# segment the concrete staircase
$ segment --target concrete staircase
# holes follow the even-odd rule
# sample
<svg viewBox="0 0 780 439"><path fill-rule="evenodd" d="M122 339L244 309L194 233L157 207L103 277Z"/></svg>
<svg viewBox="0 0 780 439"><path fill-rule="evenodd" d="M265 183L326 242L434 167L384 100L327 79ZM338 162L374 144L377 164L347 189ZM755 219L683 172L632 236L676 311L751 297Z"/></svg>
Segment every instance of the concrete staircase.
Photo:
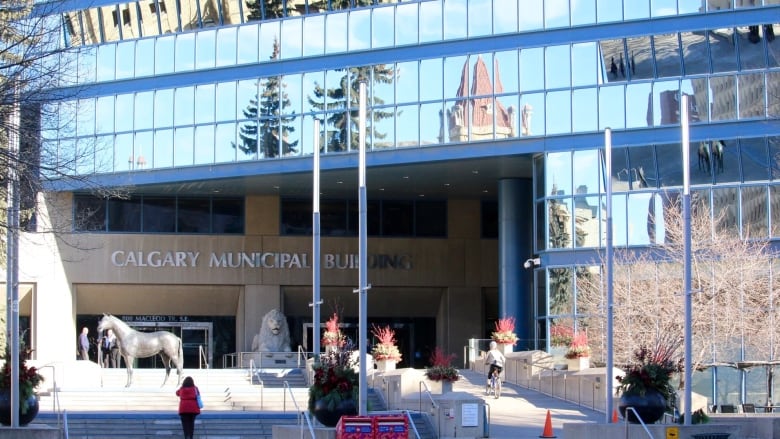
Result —
<svg viewBox="0 0 780 439"><path fill-rule="evenodd" d="M175 371L163 387L164 370L158 369L135 369L132 387L125 388L127 375L125 369L97 369L90 372L101 376L83 380L94 384L78 385L74 379L67 385L58 385L58 392L45 391L40 394L40 412L33 423L46 424L60 429L62 438L75 439L90 439L167 437L176 438L182 437L180 421L177 414L178 402L175 391L178 387ZM299 411L307 411L308 391L304 372L298 369L270 369L257 371L252 377L246 369L185 369L182 376L192 376L202 395L205 407L196 421L196 437L204 439L271 439L273 425L299 425L302 421ZM412 420L423 439L434 439L436 435L428 419L421 414L412 414ZM386 406L380 392L368 389L369 405L374 412L384 410Z"/></svg>

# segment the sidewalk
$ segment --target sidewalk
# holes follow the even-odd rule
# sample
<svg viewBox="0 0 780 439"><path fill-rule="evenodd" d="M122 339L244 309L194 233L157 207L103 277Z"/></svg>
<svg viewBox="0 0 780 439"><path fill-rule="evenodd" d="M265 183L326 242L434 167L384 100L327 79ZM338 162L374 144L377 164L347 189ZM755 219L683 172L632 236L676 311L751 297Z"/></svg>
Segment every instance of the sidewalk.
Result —
<svg viewBox="0 0 780 439"><path fill-rule="evenodd" d="M606 416L602 413L506 382L503 384L502 395L498 400L484 395L485 383L486 379L484 375L474 371L464 369L459 371L462 378L454 383L453 390L467 392L484 399L489 408L490 423L489 438L494 439L537 439L543 434L547 413L550 409L554 437L563 438L563 423L603 423Z"/></svg>

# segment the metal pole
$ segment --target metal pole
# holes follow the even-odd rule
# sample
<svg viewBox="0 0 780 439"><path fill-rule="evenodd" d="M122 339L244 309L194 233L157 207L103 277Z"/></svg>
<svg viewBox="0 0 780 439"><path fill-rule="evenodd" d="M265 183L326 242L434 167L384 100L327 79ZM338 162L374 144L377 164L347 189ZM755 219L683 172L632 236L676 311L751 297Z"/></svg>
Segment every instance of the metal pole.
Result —
<svg viewBox="0 0 780 439"><path fill-rule="evenodd" d="M683 196L684 246L684 351L684 425L691 425L691 387L692 373L691 369L692 343L692 330L691 326L692 318L691 289L691 254L690 181L690 166L688 100L688 96L683 93L681 101L682 151L683 173Z"/></svg>
<svg viewBox="0 0 780 439"><path fill-rule="evenodd" d="M606 399L606 408L605 412L607 425L612 422L613 404L614 359L613 332L613 257L613 238L612 215L612 184L611 180L612 170L611 158L612 152L611 129L606 127L605 132L605 153L604 157L605 163L606 207L606 267L607 309L606 364L606 381L605 385Z"/></svg>
<svg viewBox="0 0 780 439"><path fill-rule="evenodd" d="M19 407L20 403L19 374L19 319L18 274L19 212L19 185L17 171L19 144L19 132L20 120L18 92L14 86L14 98L8 135L8 142L9 156L7 198L8 207L7 214L7 320L7 341L10 340L10 350L11 356L5 360L11 362L11 427L19 428Z"/></svg>
<svg viewBox="0 0 780 439"><path fill-rule="evenodd" d="M313 354L316 362L319 358L320 350L320 307L321 303L320 292L320 238L321 234L320 225L320 159L319 154L320 122L315 116L314 123L313 156L313 223L312 278L313 297L312 304L312 323L313 345Z"/></svg>
<svg viewBox="0 0 780 439"><path fill-rule="evenodd" d="M359 416L367 416L367 369L365 360L367 351L367 291L369 287L367 282L367 214L366 178L366 82L361 82L359 86L359 292L359 326L358 330L359 344L359 375L360 380L359 391Z"/></svg>

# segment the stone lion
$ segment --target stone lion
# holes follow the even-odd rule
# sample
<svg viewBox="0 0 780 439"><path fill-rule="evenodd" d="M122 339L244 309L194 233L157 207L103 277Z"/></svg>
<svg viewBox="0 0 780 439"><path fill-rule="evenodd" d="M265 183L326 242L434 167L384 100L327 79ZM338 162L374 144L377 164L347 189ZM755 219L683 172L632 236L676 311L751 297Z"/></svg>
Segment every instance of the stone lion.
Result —
<svg viewBox="0 0 780 439"><path fill-rule="evenodd" d="M252 344L252 351L261 352L290 352L290 333L286 318L278 309L273 309L263 316L260 332L254 338Z"/></svg>

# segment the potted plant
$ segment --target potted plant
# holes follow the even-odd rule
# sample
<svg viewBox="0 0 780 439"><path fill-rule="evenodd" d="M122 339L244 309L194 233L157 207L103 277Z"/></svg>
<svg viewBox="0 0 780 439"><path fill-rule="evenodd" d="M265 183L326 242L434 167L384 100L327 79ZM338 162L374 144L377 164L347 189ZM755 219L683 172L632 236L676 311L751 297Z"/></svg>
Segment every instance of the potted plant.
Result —
<svg viewBox="0 0 780 439"><path fill-rule="evenodd" d="M388 325L381 327L373 325L371 331L378 341L372 348L372 354L377 364L378 370L383 371L394 370L397 362L401 360L402 356L396 344L395 331Z"/></svg>
<svg viewBox="0 0 780 439"><path fill-rule="evenodd" d="M615 377L619 383L617 390L621 397L619 408L622 417L627 417L626 408L630 406L634 408L645 423L653 423L662 417L664 412L671 409L675 396L675 389L670 383L673 374L682 370L682 359L677 353L682 341L677 339L667 338L657 342L655 347L651 349L643 345L633 353L633 359L631 363L625 366L625 373ZM629 422L639 423L632 411L627 418Z"/></svg>
<svg viewBox="0 0 780 439"><path fill-rule="evenodd" d="M346 339L339 329L339 320L338 315L334 312L328 321L325 323L326 329L323 333L321 341L322 345L326 347L326 351L335 351L344 346Z"/></svg>
<svg viewBox="0 0 780 439"><path fill-rule="evenodd" d="M446 355L440 347L436 347L430 359L432 365L426 369L425 375L430 380L441 384L442 393L452 392L452 383L460 379L458 371L451 363L456 356L453 354Z"/></svg>
<svg viewBox="0 0 780 439"><path fill-rule="evenodd" d="M575 333L564 356L567 360L568 371L577 371L589 368L589 362L590 350L588 343L587 333L583 331Z"/></svg>
<svg viewBox="0 0 780 439"><path fill-rule="evenodd" d="M33 420L37 415L39 408L38 400L34 390L43 382L44 378L34 366L27 366L26 359L29 353L22 344L20 347L19 370L19 425L24 426ZM0 423L7 425L11 425L11 413L10 415L11 403L10 397L11 389L11 358L9 346L7 346L4 358L5 362L0 373Z"/></svg>
<svg viewBox="0 0 780 439"><path fill-rule="evenodd" d="M344 341L339 347L321 354L318 361L312 366L313 372L313 377L309 392L308 409L320 423L328 427L335 427L342 415L357 415L357 404L359 388L359 377L353 364L351 342Z"/></svg>
<svg viewBox="0 0 780 439"><path fill-rule="evenodd" d="M515 330L515 321L514 317L499 318L495 324L495 331L492 332L491 337L500 347L503 353L512 352L514 344L516 345L518 338L514 332Z"/></svg>

